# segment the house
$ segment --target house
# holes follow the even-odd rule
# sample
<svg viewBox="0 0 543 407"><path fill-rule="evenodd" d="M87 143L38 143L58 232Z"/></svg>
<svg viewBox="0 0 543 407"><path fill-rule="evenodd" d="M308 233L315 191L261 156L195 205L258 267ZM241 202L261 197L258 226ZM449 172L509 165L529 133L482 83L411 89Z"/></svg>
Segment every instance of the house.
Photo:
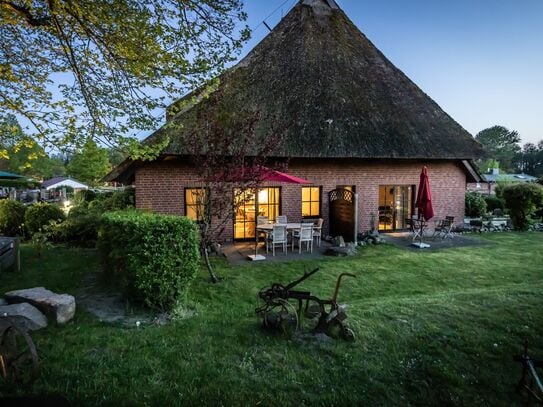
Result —
<svg viewBox="0 0 543 407"><path fill-rule="evenodd" d="M486 195L494 195L496 186L500 184L505 185L530 182L537 182L538 178L527 174L522 173L518 174L500 173L499 168L493 168L489 174L482 174L482 178L481 182L475 183L468 183L467 189L472 192L477 192Z"/></svg>
<svg viewBox="0 0 543 407"><path fill-rule="evenodd" d="M438 217L453 216L460 220L464 214L464 196L467 182L480 182L480 176L472 160L481 154L481 145L381 53L349 19L333 0L301 0L255 48L235 66L219 76L216 88L204 97L199 89L171 108L166 119L182 124L182 129L163 126L145 141L151 143L168 136L170 141L157 159L151 162L126 161L110 173L105 179L136 185L136 207L162 213L194 216L191 188L197 188L198 170L191 165L178 134L198 127L198 117L227 112L232 121L241 123L248 118L242 113L246 108L259 113L254 130L258 137L269 138L278 133L285 134L273 155L277 158L289 158L288 173L312 181L311 185L267 184L250 203L243 208L223 231L223 240L253 239L255 231L255 214L284 214L297 221L304 217L324 217L324 234L338 234L338 214L346 205L336 205L338 200L353 206L353 191L358 197L356 211L359 231L368 230L373 219L384 232L408 228L407 220L415 213L414 202L422 166L428 167L435 212Z"/></svg>

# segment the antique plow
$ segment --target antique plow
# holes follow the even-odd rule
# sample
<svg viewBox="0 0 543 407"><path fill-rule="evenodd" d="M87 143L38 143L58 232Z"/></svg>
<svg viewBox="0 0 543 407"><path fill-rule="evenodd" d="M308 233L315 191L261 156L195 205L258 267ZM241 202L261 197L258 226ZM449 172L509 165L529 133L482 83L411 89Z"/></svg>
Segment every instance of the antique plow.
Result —
<svg viewBox="0 0 543 407"><path fill-rule="evenodd" d="M311 320L318 318L316 324L311 331L315 333L324 333L332 337L340 337L346 340L354 340L354 332L343 323L347 317L343 306L338 305L337 298L342 278L346 276L355 277L352 273L341 273L338 277L332 299L321 299L307 291L293 290L293 288L317 272L319 267L309 272L305 272L303 276L285 286L279 283L274 283L271 287L260 290L257 297L264 303L255 309L256 313L262 317L264 327L281 330L285 333L291 333L299 329L302 317Z"/></svg>
<svg viewBox="0 0 543 407"><path fill-rule="evenodd" d="M538 373L538 369L543 372L543 359L535 359L528 355L528 342L525 340L524 350L523 354L514 356L513 360L522 364L522 375L517 387L517 391L521 392L526 389L529 398L533 398L540 403L543 403L543 383Z"/></svg>
<svg viewBox="0 0 543 407"><path fill-rule="evenodd" d="M34 344L26 328L23 317L7 316L0 316L0 375L4 380L17 382L25 384L33 380L36 376L38 372L38 355Z"/></svg>

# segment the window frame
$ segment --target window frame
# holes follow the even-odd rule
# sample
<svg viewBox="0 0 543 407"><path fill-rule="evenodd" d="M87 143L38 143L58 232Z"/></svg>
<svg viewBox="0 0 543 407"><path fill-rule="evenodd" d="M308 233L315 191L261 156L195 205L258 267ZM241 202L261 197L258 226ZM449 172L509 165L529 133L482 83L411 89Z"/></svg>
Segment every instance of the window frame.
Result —
<svg viewBox="0 0 543 407"><path fill-rule="evenodd" d="M317 219L322 217L322 186L302 186L301 192L301 211L302 219ZM311 211L311 204L317 201L319 205L319 209L318 214L312 214L304 216L303 213L303 204L309 202L310 208L310 213ZM303 189L305 188L318 188L318 201L312 200L312 195L310 191L310 200L308 201L304 201L303 198Z"/></svg>
<svg viewBox="0 0 543 407"><path fill-rule="evenodd" d="M196 223L200 224L204 222L203 219L198 219L198 211L197 209L195 210L196 214L196 218L189 217L188 214L188 208L189 206L197 208L198 204L188 204L187 201L187 192L191 190L200 190L205 192L206 194L209 193L208 189L207 189L203 187L185 187L184 190L184 216L195 221ZM205 214L205 204L201 204L204 206L203 210Z"/></svg>

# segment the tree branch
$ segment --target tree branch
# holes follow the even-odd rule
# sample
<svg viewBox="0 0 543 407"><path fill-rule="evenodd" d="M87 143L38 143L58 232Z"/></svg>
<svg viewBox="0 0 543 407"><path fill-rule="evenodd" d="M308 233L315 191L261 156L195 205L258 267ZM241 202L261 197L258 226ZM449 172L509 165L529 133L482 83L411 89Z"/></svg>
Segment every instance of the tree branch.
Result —
<svg viewBox="0 0 543 407"><path fill-rule="evenodd" d="M30 8L28 7L13 3L13 2L5 0L0 0L0 5L4 8L9 9L25 19L25 20L30 26L35 27L51 26L51 16L37 16L33 15Z"/></svg>

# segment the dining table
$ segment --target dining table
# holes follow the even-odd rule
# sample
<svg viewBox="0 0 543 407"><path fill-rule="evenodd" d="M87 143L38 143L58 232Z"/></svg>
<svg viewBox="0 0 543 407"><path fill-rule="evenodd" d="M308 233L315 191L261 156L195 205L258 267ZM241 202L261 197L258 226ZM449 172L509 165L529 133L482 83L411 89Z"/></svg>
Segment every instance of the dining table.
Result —
<svg viewBox="0 0 543 407"><path fill-rule="evenodd" d="M261 223L263 224L258 224L256 228L257 232L255 238L256 238L256 242L257 246L259 242L259 234L258 232L272 232L274 224L275 225L279 225L281 224L273 223ZM302 223L290 222L286 224L285 224L287 231L299 230L301 227Z"/></svg>

